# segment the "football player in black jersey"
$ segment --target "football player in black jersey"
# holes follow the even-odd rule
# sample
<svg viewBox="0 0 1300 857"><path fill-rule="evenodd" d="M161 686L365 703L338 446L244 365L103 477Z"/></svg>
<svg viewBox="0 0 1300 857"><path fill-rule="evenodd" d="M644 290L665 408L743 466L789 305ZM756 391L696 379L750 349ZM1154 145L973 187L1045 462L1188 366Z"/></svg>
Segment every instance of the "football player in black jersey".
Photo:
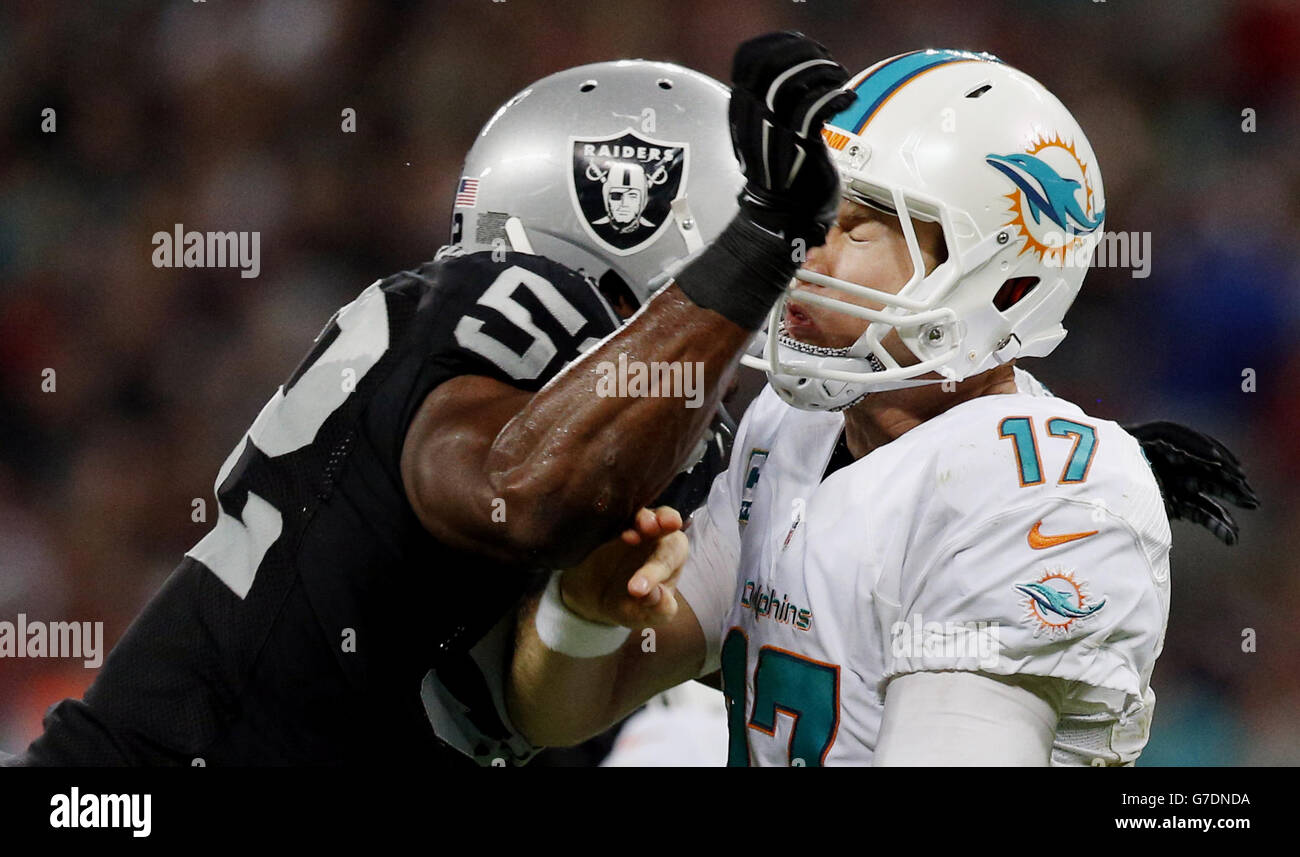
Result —
<svg viewBox="0 0 1300 857"><path fill-rule="evenodd" d="M373 284L331 319L306 357L268 402L217 474L218 522L188 554L116 646L83 700L65 700L47 713L45 731L16 763L55 765L173 765L521 762L534 752L505 719L500 679L509 662L515 606L543 572L581 559L668 489L668 502L688 511L726 460L726 420L714 416L740 353L790 280L803 250L821 242L839 187L820 140L821 120L849 104L844 72L819 45L795 34L774 34L742 45L733 67L734 91L682 66L641 61L598 64L560 72L520 92L492 117L468 156L453 215L453 242L432 262ZM605 396L598 384L620 360L701 366L699 408L674 395ZM1165 471L1186 479L1183 500L1234 478L1218 462L1192 469L1180 449ZM611 303L643 307L621 329Z"/></svg>
<svg viewBox="0 0 1300 857"><path fill-rule="evenodd" d="M817 241L837 188L820 140L821 119L853 97L838 90L848 75L814 42L791 36L737 56L737 72L751 99L731 102L737 147L752 156L744 176L731 152L727 87L678 65L643 62L601 63L556 74L514 96L489 122L468 157L456 202L453 246L432 263L376 283L336 314L302 363L268 402L218 473L219 520L190 552L116 646L84 699L60 702L21 762L48 764L402 763L452 759L448 743L487 762L527 756L497 715L498 632L537 571L581 558L661 493L695 450L745 345L794 272L791 240ZM597 396L600 364L617 365L620 357L703 367L697 408L677 396ZM622 330L595 284L645 300L672 279ZM585 350L587 359L557 374Z"/></svg>

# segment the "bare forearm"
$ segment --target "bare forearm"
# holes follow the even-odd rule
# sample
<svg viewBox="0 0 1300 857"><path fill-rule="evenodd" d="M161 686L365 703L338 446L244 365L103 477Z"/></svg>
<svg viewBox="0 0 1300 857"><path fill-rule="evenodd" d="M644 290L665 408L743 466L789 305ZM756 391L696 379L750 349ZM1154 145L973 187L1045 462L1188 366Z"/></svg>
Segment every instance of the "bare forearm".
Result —
<svg viewBox="0 0 1300 857"><path fill-rule="evenodd" d="M541 746L569 746L601 732L616 721L612 711L621 654L620 650L604 657L590 658L574 658L550 650L540 641L535 624L537 601L536 597L525 604L521 612L507 695L508 710L513 724L533 744Z"/></svg>
<svg viewBox="0 0 1300 857"><path fill-rule="evenodd" d="M617 651L602 657L571 657L549 649L538 635L535 619L540 597L532 597L521 607L515 649L507 691L507 704L512 722L534 745L569 746L604 731L660 692L697 676L706 654L706 642L698 620L686 599L676 596L677 610L671 620L652 629L636 627Z"/></svg>
<svg viewBox="0 0 1300 857"><path fill-rule="evenodd" d="M677 473L714 412L751 332L692 302L675 285L662 292L622 330L548 384L499 433L487 457L488 476L496 495L527 509L535 527L555 536L556 555L547 557L557 563L581 557L625 523L635 510L650 502ZM647 373L666 366L673 385L653 396L618 388L619 371Z"/></svg>

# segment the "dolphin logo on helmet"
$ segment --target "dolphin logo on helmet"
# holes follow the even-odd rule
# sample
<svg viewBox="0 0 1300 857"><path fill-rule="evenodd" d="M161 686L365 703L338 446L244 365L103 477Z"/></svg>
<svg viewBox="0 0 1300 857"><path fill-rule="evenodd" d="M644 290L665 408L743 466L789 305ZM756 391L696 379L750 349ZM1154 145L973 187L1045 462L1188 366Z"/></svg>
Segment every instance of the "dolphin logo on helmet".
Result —
<svg viewBox="0 0 1300 857"><path fill-rule="evenodd" d="M1045 215L1059 227L1071 234L1080 234L1094 231L1104 222L1104 211L1092 217L1082 210L1075 193L1083 186L1080 181L1063 177L1050 165L1033 155L1023 154L999 155L991 153L985 157L988 163L1008 176L1022 191L1035 223L1041 223L1040 213ZM1030 179L1042 189L1041 193L1031 184ZM1010 167L1019 167L1019 172Z"/></svg>

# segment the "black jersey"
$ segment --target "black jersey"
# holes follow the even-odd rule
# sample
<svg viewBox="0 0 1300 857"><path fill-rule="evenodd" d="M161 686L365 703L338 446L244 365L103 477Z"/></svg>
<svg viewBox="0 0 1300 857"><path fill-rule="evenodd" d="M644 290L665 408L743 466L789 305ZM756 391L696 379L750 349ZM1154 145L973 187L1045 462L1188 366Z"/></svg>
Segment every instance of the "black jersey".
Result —
<svg viewBox="0 0 1300 857"><path fill-rule="evenodd" d="M502 732L495 708L469 657L470 649L512 612L536 574L443 546L423 529L406 499L398 463L408 425L427 394L445 380L462 375L486 376L534 392L570 361L616 328L618 321L586 278L546 259L531 255L478 253L444 258L373 284L331 319L302 363L269 401L221 468L215 487L220 513L215 526L188 554L116 646L83 700L66 700L49 711L44 731L21 760L29 764L307 764L460 761L432 725L451 716L473 724L476 737ZM479 744L480 762L502 751Z"/></svg>

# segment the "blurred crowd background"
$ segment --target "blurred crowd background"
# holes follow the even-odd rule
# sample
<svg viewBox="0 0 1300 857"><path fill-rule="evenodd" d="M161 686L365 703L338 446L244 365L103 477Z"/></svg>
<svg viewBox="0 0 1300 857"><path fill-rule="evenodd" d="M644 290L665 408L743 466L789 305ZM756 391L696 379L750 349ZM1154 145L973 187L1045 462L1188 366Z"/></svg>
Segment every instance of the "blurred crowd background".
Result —
<svg viewBox="0 0 1300 857"><path fill-rule="evenodd" d="M1096 415L1119 420L1178 419L1214 433L1240 454L1265 506L1242 517L1242 543L1230 550L1191 525L1174 523L1173 598L1167 642L1153 681L1160 700L1145 764L1300 764L1300 397L1300 267L1294 249L1300 218L1300 4L1294 0L1153 0L1132 4L1067 0L866 2L765 0L464 0L374 3L357 0L10 2L0 5L0 503L0 619L103 621L109 647L181 557L212 525L191 521L193 499L208 498L220 463L333 311L376 278L427 260L445 240L459 163L478 129L502 101L536 78L571 65L621 57L672 59L726 80L735 44L766 29L798 28L823 41L850 71L906 50L932 46L988 50L1039 78L1076 113L1098 153L1108 196L1108 229L1152 233L1151 277L1137 280L1126 269L1094 270L1066 324L1072 333L1052 358L1025 367ZM0 660L0 749L17 752L38 732L44 709L63 696L79 696L95 675L75 660ZM188 229L261 231L262 275L244 280L235 269L158 269L151 265L151 235L181 222ZM41 133L41 110L56 110L57 132ZM356 133L341 132L341 110L356 109ZM56 391L41 391L46 368L55 369ZM1254 629L1256 652L1243 651L1243 629ZM1254 369L1256 392L1242 391L1245 369ZM1256 132L1242 130L1247 109L1255 112Z"/></svg>

